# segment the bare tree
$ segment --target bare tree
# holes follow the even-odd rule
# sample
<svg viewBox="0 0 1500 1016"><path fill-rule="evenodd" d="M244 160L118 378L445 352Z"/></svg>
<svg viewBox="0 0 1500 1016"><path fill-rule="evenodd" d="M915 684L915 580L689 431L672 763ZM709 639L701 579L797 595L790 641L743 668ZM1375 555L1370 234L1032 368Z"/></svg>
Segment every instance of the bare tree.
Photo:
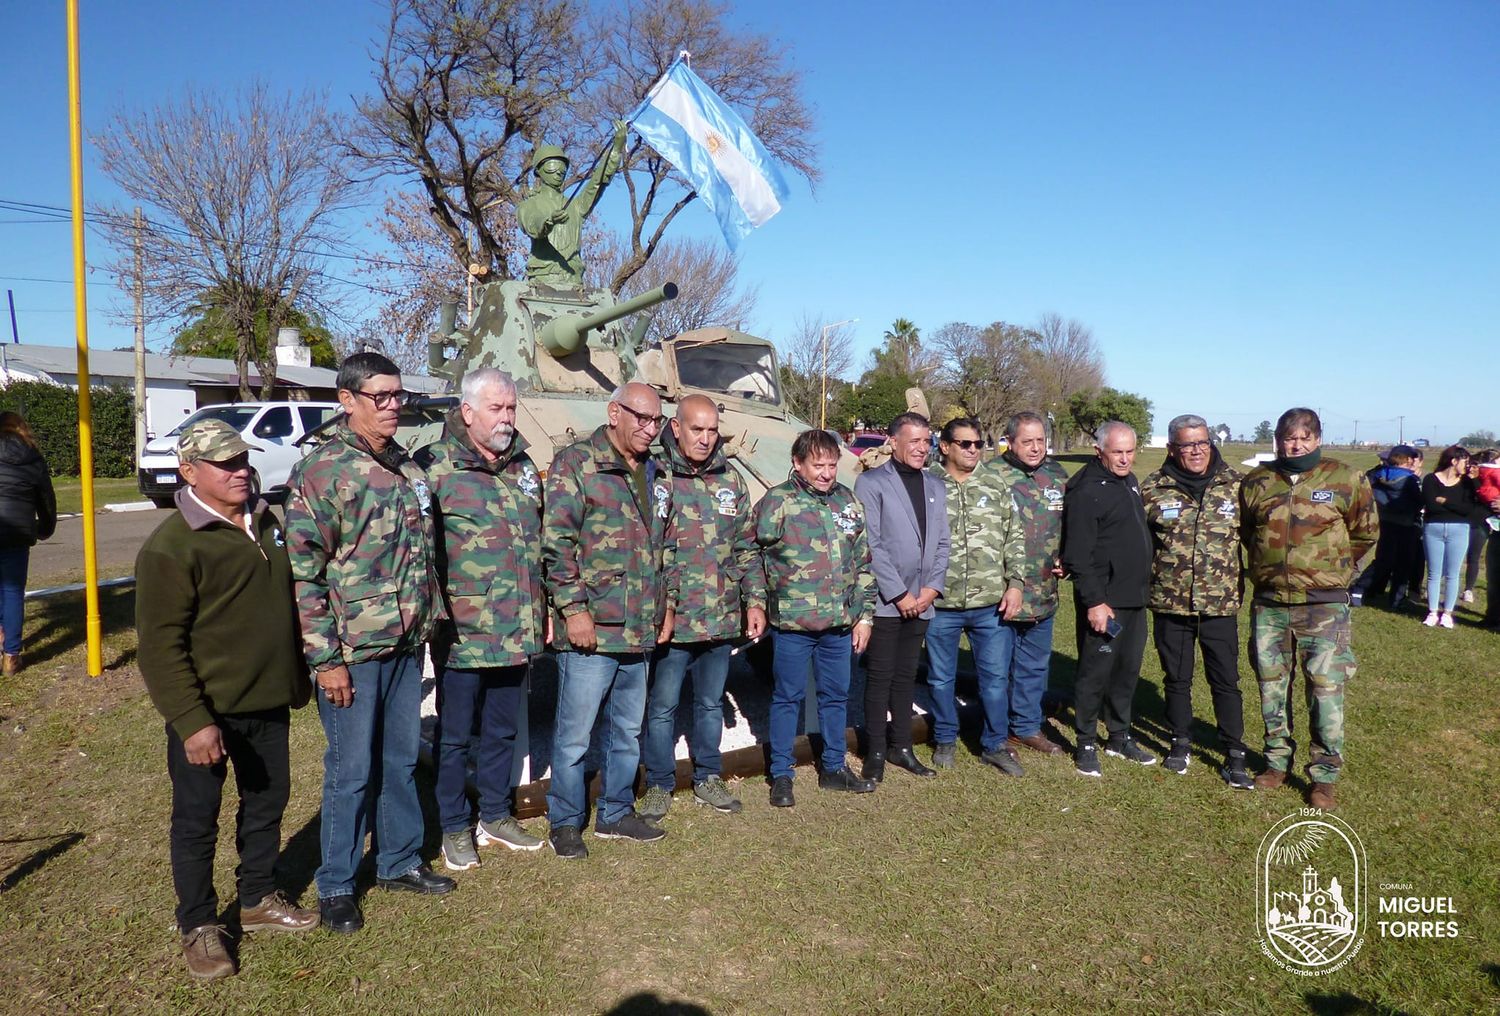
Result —
<svg viewBox="0 0 1500 1016"><path fill-rule="evenodd" d="M731 5L715 0L628 0L621 4L603 7L595 24L602 64L586 107L596 128L595 150L602 150L612 121L630 114L682 50L690 51L692 70L742 116L770 153L814 185L819 179L812 110L802 97L801 72L789 66L787 49L767 35L743 32L730 25ZM617 291L650 260L674 218L696 197L681 176L638 136L631 136L622 168L632 217L627 252L610 284Z"/></svg>
<svg viewBox="0 0 1500 1016"><path fill-rule="evenodd" d="M845 379L852 370L855 360L851 330L842 326L827 328L824 318L803 314L796 321L788 338L778 343L784 395L789 410L802 419L817 424L823 393L825 351L829 394L834 395L848 387ZM824 344L825 329L827 338L826 351Z"/></svg>
<svg viewBox="0 0 1500 1016"><path fill-rule="evenodd" d="M998 321L982 328L971 324L955 322L941 327L933 336L932 346L940 365L936 378L965 414L979 420L986 433L998 433L1007 417L1018 410L1029 407L1036 391L1031 366L1036 338L1032 331Z"/></svg>
<svg viewBox="0 0 1500 1016"><path fill-rule="evenodd" d="M1105 382L1104 361L1090 328L1075 319L1064 319L1056 313L1047 313L1041 317L1034 331L1035 338L1030 358L1032 377L1035 383L1037 403L1043 412L1051 414L1056 422L1055 431L1067 448L1078 431L1068 413L1069 400L1075 393L1097 391Z"/></svg>
<svg viewBox="0 0 1500 1016"><path fill-rule="evenodd" d="M262 84L254 84L230 99L194 91L139 114L117 113L94 140L103 170L133 202L146 206L147 219L142 238L145 301L154 319L180 320L194 303L209 293L236 329L240 396L250 399L249 364L253 359L260 373L262 398L270 396L275 380L274 337L293 306L332 315L335 288L325 270L326 256L345 239L336 217L354 196L354 184L328 160L338 136L321 97L312 94L275 96ZM95 210L115 251L110 270L122 280L133 276L134 227L123 207L101 206ZM256 342L256 323L263 314L272 342Z"/></svg>
<svg viewBox="0 0 1500 1016"><path fill-rule="evenodd" d="M679 286L679 295L675 300L658 306L647 334L648 339L658 340L689 330L713 325L742 330L748 326L758 298L758 286L740 286L740 260L715 240L689 239L667 239L643 269L632 276L619 294L622 298L637 295L672 281ZM608 249L598 270L603 277L611 277L628 253L616 234L600 247Z"/></svg>

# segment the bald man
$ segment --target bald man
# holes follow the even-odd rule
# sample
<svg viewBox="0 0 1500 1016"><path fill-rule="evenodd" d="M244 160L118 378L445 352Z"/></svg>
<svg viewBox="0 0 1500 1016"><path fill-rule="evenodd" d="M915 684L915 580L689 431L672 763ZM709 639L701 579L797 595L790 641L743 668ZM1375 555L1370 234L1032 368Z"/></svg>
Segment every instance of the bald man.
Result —
<svg viewBox="0 0 1500 1016"><path fill-rule="evenodd" d="M550 841L559 859L581 859L588 855L580 833L588 812L583 762L600 709L606 714L605 756L594 836L647 842L663 838L664 831L640 818L635 811L633 785L639 758L639 737L645 707L649 658L658 644L670 641L675 618L661 572L664 539L671 512L671 486L659 479L648 453L662 426L660 399L652 387L634 382L616 389L607 407L607 422L587 437L557 452L545 483L542 546L545 583L555 611L554 646L558 651L558 685L549 806Z"/></svg>
<svg viewBox="0 0 1500 1016"><path fill-rule="evenodd" d="M693 769L693 800L724 814L739 813L742 805L722 780L720 745L723 726L721 703L730 662L731 642L743 633L739 584L743 569L736 568L734 546L748 524L752 510L748 488L723 451L717 405L704 395L689 395L680 402L674 419L662 435L656 482L669 484L673 513L665 544L664 569L668 599L677 606L671 642L657 649L646 713L644 749L647 788L638 810L643 817L655 820L667 815L676 783L676 720L685 677L691 674L693 693L688 743Z"/></svg>

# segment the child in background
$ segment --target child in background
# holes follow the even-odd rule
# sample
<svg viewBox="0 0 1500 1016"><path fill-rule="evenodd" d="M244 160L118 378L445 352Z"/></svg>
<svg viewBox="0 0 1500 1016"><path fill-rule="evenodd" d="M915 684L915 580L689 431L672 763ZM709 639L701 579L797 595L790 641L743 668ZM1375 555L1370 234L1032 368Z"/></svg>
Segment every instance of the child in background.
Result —
<svg viewBox="0 0 1500 1016"><path fill-rule="evenodd" d="M1474 474L1477 499L1491 510L1485 523L1492 532L1500 531L1500 513L1496 512L1493 506L1495 501L1500 501L1500 449L1490 448L1476 454Z"/></svg>

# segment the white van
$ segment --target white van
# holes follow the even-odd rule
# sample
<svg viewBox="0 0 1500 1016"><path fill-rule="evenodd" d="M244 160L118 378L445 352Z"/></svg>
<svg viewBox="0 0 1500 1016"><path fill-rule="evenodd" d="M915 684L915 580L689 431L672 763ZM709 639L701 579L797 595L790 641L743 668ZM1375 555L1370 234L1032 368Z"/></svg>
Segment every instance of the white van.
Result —
<svg viewBox="0 0 1500 1016"><path fill-rule="evenodd" d="M138 483L141 493L159 508L172 507L174 494L184 484L178 471L177 440L184 428L204 419L220 420L237 430L248 443L263 450L250 452L254 490L272 492L285 486L292 466L303 454L296 444L305 434L342 409L337 402L247 402L205 407L185 419L170 433L147 442L138 465Z"/></svg>

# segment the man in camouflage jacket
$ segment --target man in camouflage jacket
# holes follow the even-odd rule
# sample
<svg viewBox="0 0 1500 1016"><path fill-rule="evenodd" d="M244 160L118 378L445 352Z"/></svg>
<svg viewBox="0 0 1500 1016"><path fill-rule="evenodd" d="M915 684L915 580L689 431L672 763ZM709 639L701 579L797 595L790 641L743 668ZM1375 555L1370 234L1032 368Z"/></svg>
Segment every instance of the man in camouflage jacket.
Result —
<svg viewBox="0 0 1500 1016"><path fill-rule="evenodd" d="M720 744L723 728L722 703L733 641L742 635L741 574L736 548L751 521L752 506L746 483L724 455L717 406L704 395L688 395L678 404L676 417L661 435L662 454L656 460L655 482L671 485L672 517L666 540L663 565L668 599L676 605L671 643L657 648L646 712L643 757L646 773L646 792L637 809L644 818L655 820L666 816L676 781L676 720L684 680L690 673L694 695L688 741L693 768L694 800L727 814L739 813L741 806L722 779Z"/></svg>
<svg viewBox="0 0 1500 1016"><path fill-rule="evenodd" d="M414 778L420 734L420 650L442 614L431 500L425 475L394 439L404 398L398 367L379 353L359 353L344 360L338 375L339 399L346 413L326 442L298 462L290 474L286 526L306 662L316 673L319 712L327 738L321 828L322 861L316 876L323 923L337 932L355 932L364 922L354 899L355 877L372 819L378 822L377 879L383 887L433 894L452 890L452 880L436 875L420 860L424 826ZM372 786L380 788L372 809L368 800Z"/></svg>
<svg viewBox="0 0 1500 1016"><path fill-rule="evenodd" d="M556 453L545 484L542 548L546 586L561 623L553 623L558 657L558 690L549 807L551 845L561 859L578 859L588 856L580 832L587 817L584 759L597 715L604 708L608 725L596 837L652 841L666 834L635 813L633 789L647 689L648 660L655 647L671 638L674 616L661 573L664 540L671 513L670 488L647 455L662 425L660 397L647 385L634 382L615 390L607 408L607 425Z"/></svg>
<svg viewBox="0 0 1500 1016"><path fill-rule="evenodd" d="M1046 755L1061 754L1063 749L1044 733L1042 703L1049 677L1055 615L1059 605L1060 549L1067 472L1047 451L1046 421L1035 412L1022 412L1011 417L1006 426L1007 451L980 470L979 494L986 495L994 515L993 529L1000 551L1002 596L999 608L1001 647L1006 673L993 721L994 736L1009 731L1005 747L1015 770L1021 768L1015 758L1022 747ZM1001 759L998 767L1009 772Z"/></svg>
<svg viewBox="0 0 1500 1016"><path fill-rule="evenodd" d="M1344 686L1357 670L1351 640L1349 591L1358 563L1378 541L1378 515L1368 478L1345 464L1321 457L1321 421L1312 409L1294 408L1281 415L1276 428L1278 459L1254 469L1243 481L1240 495L1242 534L1249 578L1253 587L1251 661L1258 680L1265 727L1266 771L1255 779L1256 788L1273 789L1283 785L1295 752L1288 699L1294 672L1301 665L1313 739L1308 773L1313 782L1309 803L1329 811L1335 806L1334 787L1343 765Z"/></svg>
<svg viewBox="0 0 1500 1016"><path fill-rule="evenodd" d="M438 719L433 743L438 813L443 836L441 851L447 869L461 872L480 864L475 843L529 851L541 848L542 840L524 831L511 813L513 754L531 657L542 651L546 609L541 577L541 480L516 428L516 386L508 374L485 366L463 377L461 406L448 417L442 439L421 449L414 458L426 470L443 533L436 559L449 619L433 640ZM479 724L474 770L478 796L478 824L472 827L465 788L470 739L477 717Z"/></svg>
<svg viewBox="0 0 1500 1016"><path fill-rule="evenodd" d="M846 709L853 654L863 652L869 640L875 608L875 584L861 506L851 491L836 480L841 448L829 432L809 429L798 436L792 446L793 473L788 480L770 489L756 507L752 525L737 547L744 568L743 591L747 612L747 633L753 640L771 628L774 651L774 690L769 712L771 804L776 807L793 807L793 746L811 664L815 670L819 723L823 745L819 785L822 789L866 793L875 791L875 782L857 777L845 765Z"/></svg>
<svg viewBox="0 0 1500 1016"><path fill-rule="evenodd" d="M1190 758L1191 692L1196 644L1201 648L1221 745L1227 757L1221 775L1234 789L1251 790L1243 741L1243 701L1238 682L1238 616L1242 587L1239 500L1242 475L1223 460L1202 417L1182 414L1168 425L1168 457L1162 468L1148 475L1140 487L1154 546L1149 605L1153 613L1154 641L1164 673L1164 693L1172 743L1163 766L1177 775L1186 774Z"/></svg>

